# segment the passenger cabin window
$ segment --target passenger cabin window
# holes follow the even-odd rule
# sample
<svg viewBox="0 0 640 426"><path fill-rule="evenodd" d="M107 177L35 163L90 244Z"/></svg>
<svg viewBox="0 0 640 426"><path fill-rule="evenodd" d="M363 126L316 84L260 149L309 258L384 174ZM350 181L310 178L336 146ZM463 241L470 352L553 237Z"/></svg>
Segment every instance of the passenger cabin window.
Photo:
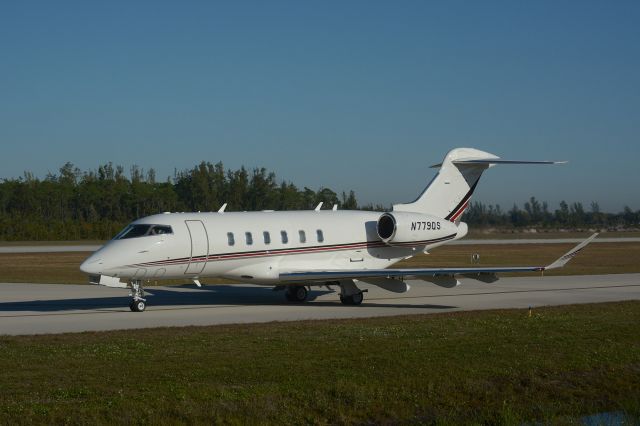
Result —
<svg viewBox="0 0 640 426"><path fill-rule="evenodd" d="M283 230L279 233L281 233L281 239L283 244L287 244L288 242L288 236L286 231Z"/></svg>
<svg viewBox="0 0 640 426"><path fill-rule="evenodd" d="M228 232L227 235L228 240L228 244L229 246L233 246L235 243L234 234L232 232Z"/></svg>
<svg viewBox="0 0 640 426"><path fill-rule="evenodd" d="M171 226L165 225L136 224L131 224L133 225L129 225L118 234L114 238L114 240L123 239L128 239L141 237L150 235L154 235L173 234Z"/></svg>
<svg viewBox="0 0 640 426"><path fill-rule="evenodd" d="M253 240L252 233L250 232L245 232L245 236L246 242L247 245L251 245L253 244Z"/></svg>
<svg viewBox="0 0 640 426"><path fill-rule="evenodd" d="M323 243L324 239L323 231L319 229L316 231L317 237L317 241L321 243L322 241Z"/></svg>
<svg viewBox="0 0 640 426"><path fill-rule="evenodd" d="M306 243L306 238L305 231L303 230L299 230L299 235L300 243Z"/></svg>
<svg viewBox="0 0 640 426"><path fill-rule="evenodd" d="M263 233L264 243L267 244L267 245L271 243L270 233L268 231L264 231Z"/></svg>

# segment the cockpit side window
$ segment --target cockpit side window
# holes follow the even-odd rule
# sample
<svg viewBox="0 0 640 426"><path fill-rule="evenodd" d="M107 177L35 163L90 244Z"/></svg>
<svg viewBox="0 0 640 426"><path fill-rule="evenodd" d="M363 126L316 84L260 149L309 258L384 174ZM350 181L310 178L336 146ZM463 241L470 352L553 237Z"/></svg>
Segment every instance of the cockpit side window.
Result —
<svg viewBox="0 0 640 426"><path fill-rule="evenodd" d="M117 234L113 238L113 240L117 240L122 238L121 237L130 231L131 225L128 225Z"/></svg>
<svg viewBox="0 0 640 426"><path fill-rule="evenodd" d="M147 235L152 225L129 225L116 239L127 239L141 237Z"/></svg>
<svg viewBox="0 0 640 426"><path fill-rule="evenodd" d="M150 233L151 235L155 235L172 234L172 229L170 226L162 225L155 225L151 228Z"/></svg>
<svg viewBox="0 0 640 426"><path fill-rule="evenodd" d="M157 235L172 234L173 232L171 226L165 225L134 224L128 226L113 239L128 239L141 237L149 235Z"/></svg>

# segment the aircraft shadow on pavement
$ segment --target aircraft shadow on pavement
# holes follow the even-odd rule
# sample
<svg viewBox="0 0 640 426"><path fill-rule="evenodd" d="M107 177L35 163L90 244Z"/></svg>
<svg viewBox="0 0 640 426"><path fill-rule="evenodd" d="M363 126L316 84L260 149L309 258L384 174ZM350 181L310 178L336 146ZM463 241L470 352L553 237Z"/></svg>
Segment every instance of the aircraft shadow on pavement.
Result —
<svg viewBox="0 0 640 426"><path fill-rule="evenodd" d="M197 305L201 305L214 307L226 305L255 306L280 305L285 306L298 305L310 308L331 306L335 307L344 305L339 302L337 292L323 289L314 289L309 292L307 301L303 303L287 302L283 291L275 291L270 287L245 287L229 285L212 285L199 288L189 285L166 287L147 287L147 308L183 308L187 309ZM22 312L26 311L41 312L60 312L76 310L94 310L120 308L128 310L129 298L127 290L122 289L122 296L96 297L65 299L20 301L16 302L0 302L0 312ZM367 302L366 296L362 307L370 306L396 308L453 309L457 307L444 305L392 303L376 301ZM318 296L334 293L336 301L325 300L317 301ZM343 306L345 309L360 309L355 306Z"/></svg>

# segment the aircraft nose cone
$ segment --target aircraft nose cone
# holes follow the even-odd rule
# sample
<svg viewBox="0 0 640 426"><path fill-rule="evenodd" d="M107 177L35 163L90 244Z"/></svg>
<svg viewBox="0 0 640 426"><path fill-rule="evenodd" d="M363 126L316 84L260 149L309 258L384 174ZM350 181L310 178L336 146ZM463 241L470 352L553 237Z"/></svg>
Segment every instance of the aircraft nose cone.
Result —
<svg viewBox="0 0 640 426"><path fill-rule="evenodd" d="M94 257L95 256L91 256L83 262L80 266L80 270L85 273L91 275L97 275L101 274L103 263L103 259Z"/></svg>

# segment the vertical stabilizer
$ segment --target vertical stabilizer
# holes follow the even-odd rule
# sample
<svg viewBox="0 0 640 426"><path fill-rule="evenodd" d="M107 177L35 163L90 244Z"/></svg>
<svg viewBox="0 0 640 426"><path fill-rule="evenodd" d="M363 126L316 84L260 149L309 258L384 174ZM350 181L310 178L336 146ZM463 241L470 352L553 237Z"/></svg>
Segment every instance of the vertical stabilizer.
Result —
<svg viewBox="0 0 640 426"><path fill-rule="evenodd" d="M441 168L438 173L418 198L413 203L397 204L392 207L394 211L418 212L444 218L453 222L458 221L460 217L466 208L484 170L491 166L489 162L473 163L464 163L456 164L455 161L466 160L496 160L500 158L487 152L471 148L456 148L447 153L441 164L433 166Z"/></svg>
<svg viewBox="0 0 640 426"><path fill-rule="evenodd" d="M441 164L431 166L440 168L438 173L418 198L411 203L393 205L393 211L415 212L437 216L457 223L466 208L483 172L487 169L497 164L556 164L565 162L543 161L529 161L503 160L492 154L472 148L457 148L452 150L446 155Z"/></svg>

